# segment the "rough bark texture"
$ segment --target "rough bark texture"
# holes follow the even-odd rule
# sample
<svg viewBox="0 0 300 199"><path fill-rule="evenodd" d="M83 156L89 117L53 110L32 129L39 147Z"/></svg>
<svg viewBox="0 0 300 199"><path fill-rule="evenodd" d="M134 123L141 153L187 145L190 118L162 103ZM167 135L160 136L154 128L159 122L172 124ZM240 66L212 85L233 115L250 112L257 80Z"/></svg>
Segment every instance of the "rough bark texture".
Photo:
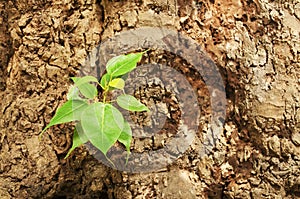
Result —
<svg viewBox="0 0 300 199"><path fill-rule="evenodd" d="M223 1L219 0L187 1L159 0L98 1L88 0L16 0L0 1L0 96L1 100L0 107L0 197L4 199L9 198L295 198L300 197L300 97L300 1L235 0ZM226 86L228 105L228 112L223 135L213 153L201 158L196 154L200 141L195 140L189 151L166 170L160 172L144 174L129 174L116 171L101 164L83 148L77 149L68 160L63 159L71 144L72 125L62 125L51 128L40 141L38 135L54 113L57 107L66 100L66 93L70 82L69 77L74 76L84 61L88 53L101 41L112 36L117 32L142 26L160 26L174 28L199 42L221 70Z"/></svg>

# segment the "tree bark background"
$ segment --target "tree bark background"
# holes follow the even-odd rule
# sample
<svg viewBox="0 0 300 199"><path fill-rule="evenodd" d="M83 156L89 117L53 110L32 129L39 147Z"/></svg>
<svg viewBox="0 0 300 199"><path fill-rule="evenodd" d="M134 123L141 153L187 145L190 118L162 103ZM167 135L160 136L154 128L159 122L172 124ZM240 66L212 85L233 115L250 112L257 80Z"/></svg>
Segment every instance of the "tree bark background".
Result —
<svg viewBox="0 0 300 199"><path fill-rule="evenodd" d="M286 1L256 0L231 0L227 1L213 0L179 0L157 1L143 0L114 1L76 0L27 0L1 1L0 2L0 99L0 197L5 198L295 198L300 197L300 108L299 104L300 78L300 3L295 0ZM63 159L71 144L72 132L72 125L58 126L50 129L41 141L37 138L42 129L50 120L58 106L66 100L66 93L70 84L69 77L75 76L90 51L103 40L112 36L117 32L144 26L161 26L176 29L200 43L205 51L209 54L221 71L225 82L228 104L224 133L219 141L215 152L200 159L193 151L198 145L194 144L183 157L165 171L145 174L130 174L116 171L101 164L83 148L77 149L68 160Z"/></svg>

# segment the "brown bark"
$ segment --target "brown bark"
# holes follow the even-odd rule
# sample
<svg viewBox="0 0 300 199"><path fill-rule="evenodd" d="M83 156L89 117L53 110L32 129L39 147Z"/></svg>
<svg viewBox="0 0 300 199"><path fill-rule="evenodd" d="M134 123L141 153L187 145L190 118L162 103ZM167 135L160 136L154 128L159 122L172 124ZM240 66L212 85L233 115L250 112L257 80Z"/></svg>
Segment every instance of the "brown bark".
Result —
<svg viewBox="0 0 300 199"><path fill-rule="evenodd" d="M0 2L0 59L0 96L2 100L0 106L0 198L193 198L300 198L300 122L299 100L300 82L300 3L296 1L237 0L223 1L216 0L204 1L151 1L147 0L113 1L72 0L60 1L48 0L38 1L32 0ZM62 125L51 128L45 135L42 140L38 140L38 135L54 113L57 107L66 100L66 93L70 84L69 77L76 75L87 55L96 45L118 32L142 26L161 26L175 29L200 43L219 68L226 84L227 104L227 116L223 133L214 152L199 159L198 152L201 145L201 131L192 145L180 159L163 171L144 174L129 174L114 170L101 164L83 148L77 149L68 160L63 159L71 144L72 125ZM167 54L164 59L172 62L171 55Z"/></svg>

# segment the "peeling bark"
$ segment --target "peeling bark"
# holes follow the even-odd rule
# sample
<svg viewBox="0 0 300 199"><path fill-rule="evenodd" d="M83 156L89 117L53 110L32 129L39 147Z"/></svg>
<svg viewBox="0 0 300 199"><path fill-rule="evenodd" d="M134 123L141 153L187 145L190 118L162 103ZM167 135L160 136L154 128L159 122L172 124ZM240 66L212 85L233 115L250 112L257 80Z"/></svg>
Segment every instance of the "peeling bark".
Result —
<svg viewBox="0 0 300 199"><path fill-rule="evenodd" d="M300 122L299 100L300 86L300 5L299 1L238 0L222 1L218 0L192 1L159 0L155 1L144 0L116 1L70 0L60 1L48 0L10 1L0 3L0 96L2 100L0 104L0 198L56 198L60 197L73 198L295 198L300 197ZM130 174L116 171L103 165L93 158L83 147L75 151L68 160L63 159L71 145L72 125L59 125L48 130L42 140L38 140L38 135L59 106L66 100L66 93L70 84L69 77L74 76L83 65L87 55L97 44L119 32L143 26L160 26L174 29L199 42L219 68L225 81L228 107L224 131L213 153L200 158L198 152L201 145L201 132L183 156L165 170L158 172L143 174ZM167 54L160 61L173 62L172 55Z"/></svg>

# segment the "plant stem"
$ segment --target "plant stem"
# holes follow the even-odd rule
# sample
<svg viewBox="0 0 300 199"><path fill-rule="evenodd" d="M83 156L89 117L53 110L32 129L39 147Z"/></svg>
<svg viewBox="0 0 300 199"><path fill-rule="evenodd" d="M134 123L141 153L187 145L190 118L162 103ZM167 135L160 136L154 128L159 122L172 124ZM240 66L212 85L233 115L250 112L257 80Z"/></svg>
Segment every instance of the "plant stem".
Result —
<svg viewBox="0 0 300 199"><path fill-rule="evenodd" d="M107 94L107 90L104 90L103 95L103 103L107 102L106 101Z"/></svg>

